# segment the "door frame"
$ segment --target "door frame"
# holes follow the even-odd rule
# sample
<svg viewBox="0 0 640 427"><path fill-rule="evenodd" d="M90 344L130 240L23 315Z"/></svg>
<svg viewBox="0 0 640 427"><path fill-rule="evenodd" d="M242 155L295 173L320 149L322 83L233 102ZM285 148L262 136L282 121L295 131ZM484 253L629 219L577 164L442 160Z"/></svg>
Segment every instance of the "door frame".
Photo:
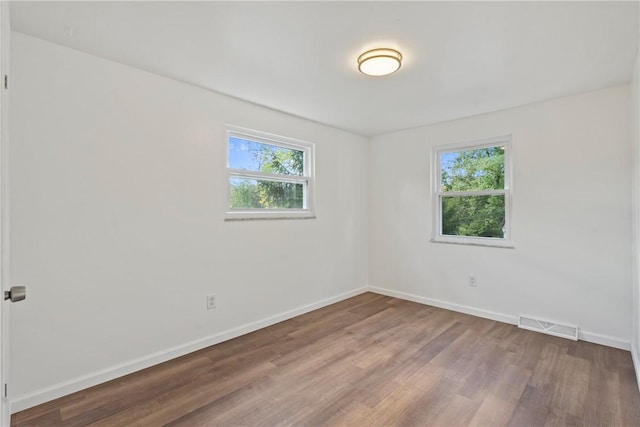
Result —
<svg viewBox="0 0 640 427"><path fill-rule="evenodd" d="M4 298L4 290L10 288L9 275L9 254L8 245L9 241L8 218L8 140L9 135L8 118L9 94L5 79L9 72L10 27L9 2L0 1L0 294ZM9 344L10 338L9 334L10 304L6 303L3 298L0 303L0 426L10 426L11 412L10 397L8 393L9 375Z"/></svg>

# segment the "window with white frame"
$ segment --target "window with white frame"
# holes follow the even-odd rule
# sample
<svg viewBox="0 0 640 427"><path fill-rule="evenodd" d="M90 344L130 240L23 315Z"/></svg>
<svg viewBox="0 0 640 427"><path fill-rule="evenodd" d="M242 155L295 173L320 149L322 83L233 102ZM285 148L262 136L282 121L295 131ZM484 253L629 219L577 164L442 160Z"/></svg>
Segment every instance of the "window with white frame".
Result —
<svg viewBox="0 0 640 427"><path fill-rule="evenodd" d="M465 143L434 147L433 154L433 194L434 224L433 241L440 242L493 246L512 247L510 226L511 178L511 136L503 136Z"/></svg>
<svg viewBox="0 0 640 427"><path fill-rule="evenodd" d="M227 212L226 219L293 218L313 218L313 192L314 182L313 165L314 145L310 143L247 129L228 126L227 131Z"/></svg>

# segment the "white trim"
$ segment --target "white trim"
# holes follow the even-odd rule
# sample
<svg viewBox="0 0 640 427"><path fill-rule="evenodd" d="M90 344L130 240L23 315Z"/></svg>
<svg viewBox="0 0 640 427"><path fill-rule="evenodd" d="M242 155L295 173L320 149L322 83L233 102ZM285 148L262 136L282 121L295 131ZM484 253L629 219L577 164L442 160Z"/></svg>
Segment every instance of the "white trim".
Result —
<svg viewBox="0 0 640 427"><path fill-rule="evenodd" d="M485 318L514 325L517 325L517 316L492 311L445 301L420 296L398 291L370 286L369 291L379 294L416 302L441 308ZM616 337L609 336L587 331L579 330L578 339L589 342L629 351L631 349L631 345L629 341Z"/></svg>
<svg viewBox="0 0 640 427"><path fill-rule="evenodd" d="M443 236L436 238L431 238L429 242L436 243L440 243L461 245L490 247L515 249L515 247L512 242L497 238L479 237L467 236L469 237L452 237L450 240Z"/></svg>
<svg viewBox="0 0 640 427"><path fill-rule="evenodd" d="M518 325L518 320L517 316L513 316L488 310L484 310L466 305L457 304L449 302L421 296L404 292L395 291L390 289L380 288L369 286L369 291L378 294L410 301L441 308L462 313L469 314L473 316L482 317L504 323L508 323L512 325Z"/></svg>
<svg viewBox="0 0 640 427"><path fill-rule="evenodd" d="M457 197L478 196L486 196L505 195L507 190L480 190L478 191L448 191L439 195L442 197Z"/></svg>
<svg viewBox="0 0 640 427"><path fill-rule="evenodd" d="M10 92L8 88L4 89L4 76L10 76L10 12L8 2L1 2L0 7L0 89L2 93L0 99L0 211L0 294L11 287L9 270L10 242L9 216L10 212L9 183L9 98ZM0 346L0 394L2 394L0 405L0 425L10 425L11 407L11 394L10 345L10 318L11 308L8 302L0 300L3 306L0 312L1 341ZM8 388L8 395L5 399L3 390L5 383Z"/></svg>
<svg viewBox="0 0 640 427"><path fill-rule="evenodd" d="M640 355L638 352L638 348L632 345L631 347L631 351L632 359L636 375L636 381L638 386L639 392L640 390Z"/></svg>
<svg viewBox="0 0 640 427"><path fill-rule="evenodd" d="M269 173L249 171L229 168L228 172L230 177L235 178L242 178L260 180L265 180L279 182L299 184L304 184L306 185L309 180L309 178L305 176L287 175L273 174Z"/></svg>
<svg viewBox="0 0 640 427"><path fill-rule="evenodd" d="M299 150L302 148L314 149L314 144L310 142L265 132L229 124L225 124L225 129L227 133L227 136L235 136L244 139L248 139L257 142L269 145L273 145L291 149Z"/></svg>
<svg viewBox="0 0 640 427"><path fill-rule="evenodd" d="M434 243L445 243L508 248L513 248L511 220L512 214L512 194L513 190L512 179L513 173L512 168L512 143L513 139L512 134L497 136L450 144L433 146L431 152L431 189L432 219L432 232L430 241ZM498 146L504 145L505 149L504 158L504 189L480 191L446 192L441 192L441 172L440 153L457 152L463 150L473 150ZM485 195L504 195L505 207L504 238L492 238L468 236L454 236L441 234L442 228L441 198L446 197L459 197L480 196Z"/></svg>
<svg viewBox="0 0 640 427"><path fill-rule="evenodd" d="M26 395L20 396L11 401L11 411L15 413L52 400L123 376L167 361L184 355L252 332L346 299L369 291L368 287L364 286L314 303L309 304L272 316L203 338L163 350L98 371L41 389Z"/></svg>
<svg viewBox="0 0 640 427"><path fill-rule="evenodd" d="M517 316L513 316L491 311L444 301L420 296L403 292L382 288L374 287L370 287L369 290L375 293L432 306L476 316L510 324L517 325Z"/></svg>
<svg viewBox="0 0 640 427"><path fill-rule="evenodd" d="M618 337L614 337L593 332L579 330L578 335L578 339L580 340L589 342L619 349L629 351L631 350L631 345L630 341Z"/></svg>
<svg viewBox="0 0 640 427"><path fill-rule="evenodd" d="M226 209L225 220L282 219L315 219L315 144L310 142L227 124L225 124L225 168L226 172L225 193L225 202ZM229 164L229 141L231 137L250 140L259 143L304 152L304 174L300 176L294 175L286 175L244 170L231 168ZM230 181L232 177L239 178L258 179L299 184L304 184L304 192L303 209L230 209Z"/></svg>
<svg viewBox="0 0 640 427"><path fill-rule="evenodd" d="M227 222L262 220L311 219L315 219L317 218L314 213L302 210L298 211L269 210L268 212L260 211L256 212L248 211L231 211L227 213L224 221Z"/></svg>
<svg viewBox="0 0 640 427"><path fill-rule="evenodd" d="M120 377L167 361L201 349L213 345L235 338L343 300L368 292L375 293L489 319L517 326L517 316L477 308L378 287L364 286L335 296L272 316L203 338L173 347L64 382L56 384L16 398L11 401L11 408L12 414L52 400ZM628 341L595 333L580 331L578 339L625 350L630 350L631 346ZM640 357L635 350L631 352L637 375L640 379Z"/></svg>
<svg viewBox="0 0 640 427"><path fill-rule="evenodd" d="M487 148L499 145L503 142L510 142L512 139L512 134L506 134L492 137L486 137L438 145L433 147L437 152L456 152L461 150L461 149L473 147L475 149Z"/></svg>

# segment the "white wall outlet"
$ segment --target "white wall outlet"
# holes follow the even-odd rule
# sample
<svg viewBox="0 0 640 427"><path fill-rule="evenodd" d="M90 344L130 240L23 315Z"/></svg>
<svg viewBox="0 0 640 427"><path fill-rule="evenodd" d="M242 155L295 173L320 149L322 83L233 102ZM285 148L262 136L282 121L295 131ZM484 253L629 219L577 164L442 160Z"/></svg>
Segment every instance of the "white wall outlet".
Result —
<svg viewBox="0 0 640 427"><path fill-rule="evenodd" d="M477 280L475 275L469 275L468 278L467 283L469 287L477 287Z"/></svg>
<svg viewBox="0 0 640 427"><path fill-rule="evenodd" d="M208 295L207 298L207 308L208 310L215 309L216 307L216 295Z"/></svg>

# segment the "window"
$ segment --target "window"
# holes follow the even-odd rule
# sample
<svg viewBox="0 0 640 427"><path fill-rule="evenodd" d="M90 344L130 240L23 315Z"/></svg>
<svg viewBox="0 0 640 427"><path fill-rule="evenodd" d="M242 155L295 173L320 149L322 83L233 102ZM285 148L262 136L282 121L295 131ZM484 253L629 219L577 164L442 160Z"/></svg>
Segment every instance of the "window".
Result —
<svg viewBox="0 0 640 427"><path fill-rule="evenodd" d="M434 226L433 241L491 246L512 247L510 232L510 210L511 188L510 154L511 136L503 136L462 144L435 147L432 158L434 163L432 169L434 173L433 182Z"/></svg>
<svg viewBox="0 0 640 427"><path fill-rule="evenodd" d="M269 218L273 219L292 218L313 218L313 144L251 130L234 127L227 127L228 156L227 161L228 183L227 212L226 219L248 219Z"/></svg>

